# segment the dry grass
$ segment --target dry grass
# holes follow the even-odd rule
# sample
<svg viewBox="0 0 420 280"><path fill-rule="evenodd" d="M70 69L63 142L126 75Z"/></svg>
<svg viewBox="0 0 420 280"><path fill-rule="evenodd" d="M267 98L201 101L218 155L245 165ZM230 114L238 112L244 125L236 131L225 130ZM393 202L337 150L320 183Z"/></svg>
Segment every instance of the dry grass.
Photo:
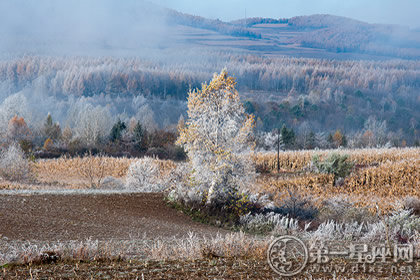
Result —
<svg viewBox="0 0 420 280"><path fill-rule="evenodd" d="M333 151L341 154L345 154L349 155L349 160L354 161L359 166L375 166L389 161L393 162L397 162L405 160L418 159L420 158L420 148L407 148L403 149L395 148L390 149L356 149L352 150L342 149ZM293 172L300 171L309 165L313 156L318 154L322 159L332 152L331 150L306 150L304 151L286 151L280 152L280 170L283 172ZM257 166L263 166L267 170L273 172L277 172L277 154L273 152L274 153L258 153L254 155L254 160Z"/></svg>
<svg viewBox="0 0 420 280"><path fill-rule="evenodd" d="M200 237L192 233L183 238L162 239L150 240L145 239L141 240L117 240L101 241L88 239L84 241L50 242L41 243L25 242L18 242L6 243L0 239L0 266L6 263L25 264L36 264L61 261L85 261L127 259L140 259L161 261L164 260L195 260L209 258L243 258L264 259L266 255L266 251L272 239L271 237L262 239L240 233L231 233L224 235L219 234L212 237ZM44 258L45 255L55 256L52 258Z"/></svg>
<svg viewBox="0 0 420 280"><path fill-rule="evenodd" d="M318 205L328 199L338 196L346 196L358 206L368 207L374 213L378 208L384 211L395 209L395 204L401 201L407 196L420 197L420 148L411 148L407 149L381 149L359 150L337 150L342 154L348 154L355 165L355 170L344 182L341 186L333 186L333 175L311 173L307 168L313 155L320 154L322 158L332 151L312 151L284 152L280 154L281 173L277 175L277 162L275 153L256 154L255 159L256 163L263 166L272 173L259 176L257 191L263 191L272 194L276 201L280 201L287 197L290 189L305 196L311 196Z"/></svg>
<svg viewBox="0 0 420 280"><path fill-rule="evenodd" d="M395 149L389 149L335 150L341 154L348 154L355 165L354 171L344 182L341 186L333 186L333 176L326 174L317 174L310 172L308 168L314 155L320 155L322 159L333 151L292 151L280 153L280 174L277 173L277 161L275 153L258 153L253 156L257 166L262 167L270 173L259 176L254 192L269 192L278 202L287 197L290 189L304 196L311 196L315 202L320 204L326 200L339 195L345 196L357 205L367 207L373 211L379 208L386 211L394 208L396 203L402 201L406 196L420 197L420 148ZM101 157L63 158L51 160L40 160L30 166L35 179L35 184L21 184L3 181L0 185L0 189L38 189L40 185L68 189L82 189L91 188L98 179L110 176L121 179L125 177L131 163L137 159ZM171 161L157 160L160 171L163 177L177 165ZM84 172L90 176L83 176Z"/></svg>
<svg viewBox="0 0 420 280"><path fill-rule="evenodd" d="M52 278L75 279L271 279L279 277L270 268L266 259L266 251L272 239L259 240L237 233L205 240L199 239L192 235L185 239L173 242L155 241L148 243L144 241L100 242L90 240L83 242L74 242L66 244L42 245L29 244L20 248L22 253L16 261L2 266L0 272L0 279L48 279ZM411 274L402 273L392 274L386 270L380 273L376 270L372 272L360 270L356 273L349 269L336 275L338 278L359 279L391 279L419 279L419 265L416 261L412 266L415 273ZM316 266L309 265L296 279L331 279L331 271L316 270ZM349 268L355 265L351 260L334 256L331 260L331 266L345 266ZM401 262L391 264L395 266L407 267L407 263ZM130 255L126 252L143 252L142 255Z"/></svg>
<svg viewBox="0 0 420 280"><path fill-rule="evenodd" d="M246 258L263 259L266 255L266 251L272 239L270 238L260 239L246 235L242 232L223 235L218 234L217 236L209 238L199 238L195 235L191 233L186 239L175 240L172 242L168 242L164 240L158 240L147 246L145 251L148 259L155 260L180 260L184 259L191 260L210 258Z"/></svg>
<svg viewBox="0 0 420 280"><path fill-rule="evenodd" d="M102 157L88 156L86 157L80 157L70 158L64 157L57 159L40 160L32 164L31 169L32 172L35 176L36 181L41 184L54 185L66 188L70 187L71 188L82 189L96 187L100 184L100 179L110 176L117 178L124 178L128 170L131 163L138 159L132 158L122 158ZM177 165L171 161L155 160L158 162L163 175Z"/></svg>

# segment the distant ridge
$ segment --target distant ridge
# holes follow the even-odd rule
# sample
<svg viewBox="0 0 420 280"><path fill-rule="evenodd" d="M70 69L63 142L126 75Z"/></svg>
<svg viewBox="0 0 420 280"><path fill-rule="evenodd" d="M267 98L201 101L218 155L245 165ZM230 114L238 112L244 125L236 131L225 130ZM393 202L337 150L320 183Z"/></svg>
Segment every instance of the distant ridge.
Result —
<svg viewBox="0 0 420 280"><path fill-rule="evenodd" d="M271 38L277 34L287 32L298 31L298 33L281 42L283 44L297 44L306 48L324 49L331 52L340 53L363 53L377 55L381 55L404 58L420 59L420 33L417 29L412 30L406 27L396 25L372 24L349 18L325 14L317 14L308 16L299 16L288 19L256 18L243 19L230 22L233 24L245 26L262 33L262 38ZM266 31L261 30L257 25L265 25ZM280 24L287 25L280 28L276 26Z"/></svg>
<svg viewBox="0 0 420 280"><path fill-rule="evenodd" d="M128 0L121 2L114 0L101 0L81 1L79 5L74 5L68 1L31 1L24 7L16 2L0 1L0 57L5 55L30 53L39 54L99 54L104 55L116 53L124 55L130 55L168 49L201 49L206 48L211 50L237 52L268 56L285 56L336 59L360 59L375 60L401 58L406 59L420 59L420 32L403 26L371 24L345 17L321 14L278 19L257 17L227 22L184 13L142 0ZM10 14L19 14L21 18L7 16Z"/></svg>

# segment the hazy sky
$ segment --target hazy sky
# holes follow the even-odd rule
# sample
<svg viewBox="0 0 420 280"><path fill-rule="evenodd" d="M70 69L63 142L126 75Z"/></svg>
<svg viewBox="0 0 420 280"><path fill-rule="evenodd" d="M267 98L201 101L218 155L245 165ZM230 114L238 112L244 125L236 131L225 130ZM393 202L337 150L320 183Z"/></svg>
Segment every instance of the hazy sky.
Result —
<svg viewBox="0 0 420 280"><path fill-rule="evenodd" d="M371 23L384 23L406 25L412 27L420 27L420 0L150 0L153 2L187 13L212 18L218 18L222 20L230 20L244 18L245 14L245 8L248 17L257 17L288 18L294 16L316 14L318 13L339 15L361 20Z"/></svg>

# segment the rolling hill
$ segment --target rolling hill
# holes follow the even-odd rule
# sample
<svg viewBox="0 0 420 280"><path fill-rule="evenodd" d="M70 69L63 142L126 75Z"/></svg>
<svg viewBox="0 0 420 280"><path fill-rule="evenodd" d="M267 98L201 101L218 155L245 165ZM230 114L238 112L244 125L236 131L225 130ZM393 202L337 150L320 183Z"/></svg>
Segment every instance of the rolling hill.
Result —
<svg viewBox="0 0 420 280"><path fill-rule="evenodd" d="M238 20L227 23L217 20L211 20L184 14L170 10L168 10L171 25L180 37L185 36L190 44L197 44L209 47L230 48L242 50L265 55L282 55L302 57L345 59L375 59L398 58L415 59L420 58L420 32L403 26L370 24L348 18L330 15L316 15L295 17L287 19L253 18ZM200 36L190 37L190 32L178 26L187 26L193 28L213 31L216 33L203 32Z"/></svg>
<svg viewBox="0 0 420 280"><path fill-rule="evenodd" d="M400 26L370 24L347 18L330 15L320 15L300 16L287 19L250 18L228 22L186 14L145 1L126 0L122 5L112 0L94 1L82 2L78 6L52 1L45 1L38 3L28 3L24 6L18 4L0 3L0 49L3 56L17 55L32 53L36 54L81 55L111 55L138 56L145 52L149 53L161 50L209 49L269 56L285 56L336 59L384 59L395 58L416 59L420 58L420 31ZM11 17L10 14L19 14L21 17Z"/></svg>

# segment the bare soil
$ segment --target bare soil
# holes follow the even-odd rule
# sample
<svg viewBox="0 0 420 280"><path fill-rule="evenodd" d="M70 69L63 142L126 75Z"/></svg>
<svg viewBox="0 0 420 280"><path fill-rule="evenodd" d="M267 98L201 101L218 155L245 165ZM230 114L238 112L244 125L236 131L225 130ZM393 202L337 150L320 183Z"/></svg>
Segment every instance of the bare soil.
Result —
<svg viewBox="0 0 420 280"><path fill-rule="evenodd" d="M88 238L103 240L117 239L121 240L145 237L145 239L183 237L191 231L199 235L214 235L218 233L228 233L224 230L195 222L188 217L167 205L162 194L127 193L115 194L76 194L26 194L0 195L0 234L10 240L52 241L57 240L84 240ZM192 261L182 260L163 261L133 260L113 261L109 260L84 262L78 261L60 261L55 264L5 264L0 267L0 279L281 279L270 268L265 259L209 257L204 259ZM351 279L420 279L419 263L416 263L416 273L410 274L388 275L384 273L359 273L355 275L349 271L337 275ZM332 273L306 271L293 279L333 279ZM343 264L338 258L334 263Z"/></svg>
<svg viewBox="0 0 420 280"><path fill-rule="evenodd" d="M27 265L22 265L6 267L0 270L0 279L195 279L199 280L204 279L379 279L403 279L410 280L419 279L420 275L418 272L413 273L395 274L364 272L360 272L355 274L350 270L346 272L334 274L330 272L312 272L305 270L300 274L293 277L281 277L273 272L265 260L251 259L218 258L216 259L207 259L192 261L164 261L120 262L93 262L87 263L79 262L29 266Z"/></svg>
<svg viewBox="0 0 420 280"><path fill-rule="evenodd" d="M193 232L199 235L214 235L219 232L228 233L224 230L192 221L189 217L167 205L162 194L154 194L138 193L132 194L126 193L124 194L69 194L65 195L53 194L18 195L0 195L0 236L15 240L37 240L41 241L70 240L84 240L88 238L102 240L117 239L121 240L137 238L145 238L149 239L181 237Z"/></svg>

